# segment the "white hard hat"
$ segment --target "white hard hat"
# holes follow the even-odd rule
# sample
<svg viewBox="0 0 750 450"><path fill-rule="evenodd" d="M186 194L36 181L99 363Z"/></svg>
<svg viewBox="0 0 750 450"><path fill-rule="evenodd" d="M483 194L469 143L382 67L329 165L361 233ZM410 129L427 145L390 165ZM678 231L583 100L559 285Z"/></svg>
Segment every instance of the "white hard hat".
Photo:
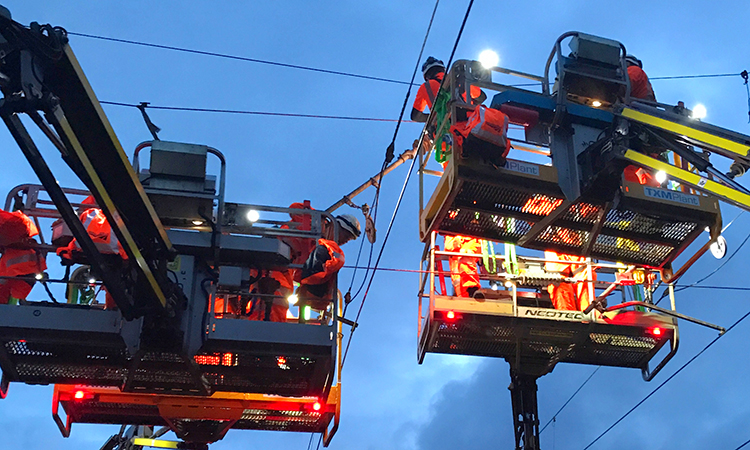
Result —
<svg viewBox="0 0 750 450"><path fill-rule="evenodd" d="M641 60L632 55L628 55L625 57L625 61L629 64L635 65L642 69L643 66Z"/></svg>
<svg viewBox="0 0 750 450"><path fill-rule="evenodd" d="M347 214L336 216L336 220L340 227L348 232L357 239L361 233L360 223L353 215Z"/></svg>

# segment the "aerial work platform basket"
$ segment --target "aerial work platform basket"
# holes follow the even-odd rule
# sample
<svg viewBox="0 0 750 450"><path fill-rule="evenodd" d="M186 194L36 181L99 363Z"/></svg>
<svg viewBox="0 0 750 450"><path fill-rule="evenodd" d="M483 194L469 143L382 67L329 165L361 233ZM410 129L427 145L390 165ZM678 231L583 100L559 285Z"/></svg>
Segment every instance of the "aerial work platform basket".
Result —
<svg viewBox="0 0 750 450"><path fill-rule="evenodd" d="M658 272L619 264L584 262L579 270L586 278L571 279L544 269L545 262L557 264L558 260L517 256L517 266L523 269L514 274L504 269L492 274L482 273L479 277L500 286L498 290L481 289L482 295L473 297L450 296L445 285L451 286L450 273L443 270L443 263L457 257L481 260L484 255L440 251L436 239L437 233L432 233L431 244L426 250L422 265L425 273L421 280L418 361L422 362L428 352L505 358L514 366L526 368L541 375L549 372L560 362L635 368L640 369L645 379L650 380L676 353L679 342L677 318L695 321L674 311L674 293L672 285L667 286L672 306L667 310L650 302L626 301L623 289L632 279L622 282L621 277L636 270L641 274L651 273L654 281ZM589 312L554 309L544 288L559 283L577 283L590 290L590 297L606 298L615 292L623 292L623 302ZM655 366L651 362L664 346L668 350ZM506 257L497 255L497 267L502 268ZM595 271L600 274L598 282L590 275ZM615 280L603 281L602 273Z"/></svg>
<svg viewBox="0 0 750 450"><path fill-rule="evenodd" d="M675 312L673 283L710 248L720 255L723 241L719 199L750 211L750 192L733 179L750 169L750 137L704 123L682 104L668 105L632 97L626 49L620 42L572 31L559 37L549 57L542 77L499 67L486 68L476 61L457 60L443 79L418 144L420 193L419 202L419 232L425 247L422 259L419 299L418 359L420 364L429 352L506 358L510 365L512 406L517 450L539 450L536 380L562 362L641 369L643 379L650 381L676 353L679 342L677 320L690 321L724 332L723 328ZM515 246L558 253L555 258L518 257L518 262L472 253L479 244L472 239L500 242L515 256ZM673 270L674 261L706 231L708 241L677 270ZM492 80L512 75L539 83L537 92ZM643 299L626 300L627 285L637 284L630 274L644 275ZM671 302L670 308L659 307L653 296L657 286L665 286ZM722 173L711 164L712 154L732 160L729 173ZM427 165L432 150L444 171L430 170ZM461 252L440 251L437 234L446 236L446 245ZM478 103L485 95L471 94L478 87L492 100L489 108ZM622 301L612 305L612 292L623 292ZM509 131L509 124L523 129L523 138ZM441 176L435 184L426 181L424 174ZM562 41L570 39L570 53L562 50ZM452 282L458 295L450 295L446 286ZM483 272L476 273L479 258L484 260ZM452 273L442 269L449 260ZM561 272L546 270L557 265ZM490 272L487 265L501 268Z"/></svg>
<svg viewBox="0 0 750 450"><path fill-rule="evenodd" d="M263 224L258 224L253 231L246 226L240 231L256 234L235 234L224 236L218 247L224 265L218 280L204 261L214 256L210 233L173 229L166 231L179 254L171 264L170 269L191 300L185 305L183 345L143 346L153 326L145 317L127 321L117 309L105 309L103 303L89 305L30 301L17 305L0 305L0 365L5 385L10 382L34 384L74 384L88 386L113 386L129 392L205 395L215 392L257 393L297 397L328 395L336 366L339 303L333 301L327 317L313 320L290 319L285 323L248 320L236 311L232 314L218 306L250 295L247 291L249 269L241 267L251 260L259 267L287 267L289 263L289 247L275 236L263 236ZM31 217L60 218L40 185L22 185L10 192L5 209L17 198ZM282 230L287 236L315 239L319 231L300 231ZM253 205L254 210L285 215L294 210ZM66 190L68 195L84 196L86 191ZM234 208L250 208L246 205L233 204ZM279 357L286 361L282 368L278 363ZM239 225L231 225L228 229L239 230Z"/></svg>

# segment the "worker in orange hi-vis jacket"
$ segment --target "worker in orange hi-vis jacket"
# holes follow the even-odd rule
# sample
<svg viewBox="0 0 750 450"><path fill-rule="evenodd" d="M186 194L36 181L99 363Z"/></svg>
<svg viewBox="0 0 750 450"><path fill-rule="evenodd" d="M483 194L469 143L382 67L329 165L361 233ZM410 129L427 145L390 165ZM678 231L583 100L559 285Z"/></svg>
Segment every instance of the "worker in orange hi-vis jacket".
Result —
<svg viewBox="0 0 750 450"><path fill-rule="evenodd" d="M425 62L422 67L423 75L425 82L419 88L416 95L411 114L411 120L418 122L426 122L429 115L429 110L432 108L439 91L440 85L445 75L445 67L442 61L430 56ZM478 87L472 85L470 89L471 98L478 103L482 103L486 98L486 94ZM467 96L463 93L464 101Z"/></svg>
<svg viewBox="0 0 750 450"><path fill-rule="evenodd" d="M656 97L649 79L647 75L642 69L643 65L639 59L632 55L627 55L625 59L627 66L627 72L630 82L631 89L630 94L631 99L643 100L656 102ZM652 171L632 165L628 165L624 170L624 176L625 180L653 187L659 187L660 183L655 178ZM656 157L655 154L650 156Z"/></svg>
<svg viewBox="0 0 750 450"><path fill-rule="evenodd" d="M550 272L559 273L563 276L569 278L574 278L582 281L570 282L562 282L558 284L550 284L547 288L554 307L560 310L574 310L583 311L588 307L591 301L588 290L587 274L585 270L575 273L585 262L586 258L582 257L549 251L545 251L545 259L550 260L557 260L560 262L545 262L545 269ZM592 277L595 281L595 273L592 272Z"/></svg>
<svg viewBox="0 0 750 450"><path fill-rule="evenodd" d="M0 209L0 244L3 248L3 253L0 259L0 297L0 304L8 304L12 299L25 300L35 283L34 277L47 269L45 257L32 247L37 243L32 238L38 234L38 229L32 220L20 211L10 213Z"/></svg>
<svg viewBox="0 0 750 450"><path fill-rule="evenodd" d="M452 282L456 296L465 297L473 297L475 292L480 288L480 282L477 267L478 257L449 256L449 262ZM465 236L457 235L455 236L445 236L445 251L473 254L481 254L481 240Z"/></svg>
<svg viewBox="0 0 750 450"><path fill-rule="evenodd" d="M96 206L93 197L90 196L82 201L81 205L90 206L78 215L80 219L99 252L103 254L116 254L125 259L129 259L102 210ZM64 259L71 259L74 253L81 252L80 244L74 238L69 245L58 249L56 253Z"/></svg>
<svg viewBox="0 0 750 450"><path fill-rule="evenodd" d="M334 227L328 223L324 224L324 237L315 241L299 238L283 238L292 247L292 263L303 263L303 267L298 270L271 271L257 282L256 291L261 294L274 296L272 303L257 297L250 306L250 320L259 320L285 322L288 309L287 297L294 292L293 281L299 281L301 286L298 291L298 296L315 309L325 309L330 302L331 282L344 264L345 258L340 246L360 236L361 230L359 222L353 215L343 214L334 218L339 228L339 234L337 239L333 241ZM292 219L299 224L299 230L310 230L310 216L303 214L293 214ZM292 209L310 209L309 202L291 204Z"/></svg>
<svg viewBox="0 0 750 450"><path fill-rule="evenodd" d="M635 99L639 99L656 102L656 98L652 86L648 77L643 70L643 64L639 59L632 55L628 55L624 58L627 64L627 71L631 86L630 97Z"/></svg>

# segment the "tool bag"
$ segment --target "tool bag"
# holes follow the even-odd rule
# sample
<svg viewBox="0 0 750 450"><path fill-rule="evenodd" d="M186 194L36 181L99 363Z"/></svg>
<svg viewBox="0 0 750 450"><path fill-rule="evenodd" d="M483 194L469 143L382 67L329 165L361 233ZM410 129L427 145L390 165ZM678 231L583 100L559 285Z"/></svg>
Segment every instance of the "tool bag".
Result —
<svg viewBox="0 0 750 450"><path fill-rule="evenodd" d="M467 121L458 123L452 126L451 130L455 136L455 142L462 149L461 156L466 157L470 155L478 157L500 167L505 164L507 155L511 147L510 142L507 136L509 121L508 116L496 109L487 108L483 105L478 105L473 111L469 112Z"/></svg>

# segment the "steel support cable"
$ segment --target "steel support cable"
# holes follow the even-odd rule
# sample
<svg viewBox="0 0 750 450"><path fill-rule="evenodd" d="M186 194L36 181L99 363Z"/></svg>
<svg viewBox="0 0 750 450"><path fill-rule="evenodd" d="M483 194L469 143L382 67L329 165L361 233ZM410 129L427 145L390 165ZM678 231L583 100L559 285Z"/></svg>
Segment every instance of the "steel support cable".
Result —
<svg viewBox="0 0 750 450"><path fill-rule="evenodd" d="M721 338L726 335L749 316L750 316L750 311L748 311L728 328L725 333L719 335L711 341L701 350L678 369L629 410L583 449L584 450L588 449L617 425L621 422L646 401L701 355L717 342Z"/></svg>
<svg viewBox="0 0 750 450"><path fill-rule="evenodd" d="M735 449L735 450L739 450L743 448L749 444L750 444L750 440L748 440L745 442Z"/></svg>
<svg viewBox="0 0 750 450"><path fill-rule="evenodd" d="M674 290L677 292L690 288L709 288L696 285L705 280L720 270L742 247L747 241L750 236L749 234L748 236L729 258L725 262L712 272L707 275L703 278L690 285L679 286ZM545 425L540 432L540 435L547 427L577 394L588 382L599 369L602 366L598 366L592 373L579 387ZM738 213L722 230L722 232L726 231L744 212L744 210ZM750 288L736 287L713 287L717 289L743 291L750 290ZM656 303L657 305L667 295L668 291L666 291Z"/></svg>
<svg viewBox="0 0 750 450"><path fill-rule="evenodd" d="M224 113L233 114L271 116L309 118L361 121L392 122L397 122L397 119L349 116L326 115L295 113L287 113L264 111L239 110L189 107L165 106L149 105L145 106L150 109L161 110L196 112ZM101 104L139 108L140 104L133 104L121 102L104 101L100 101Z"/></svg>
<svg viewBox="0 0 750 450"><path fill-rule="evenodd" d="M356 78L404 85L409 84L408 82L381 77L358 74L347 72L279 62L228 54L186 48L124 39L68 31L68 35L128 44L146 47L156 48L181 52L241 61L275 66L309 71Z"/></svg>
<svg viewBox="0 0 750 450"><path fill-rule="evenodd" d="M560 413L581 390L599 370L603 366L598 366L588 377L568 399L544 426L540 431L539 434L543 433L546 428L551 424L549 423L555 422L556 418Z"/></svg>
<svg viewBox="0 0 750 450"><path fill-rule="evenodd" d="M699 284L706 280L718 272L730 262L735 255L739 253L742 248L750 239L750 234L748 234L737 249L721 264L715 269L703 277L696 281L688 285L684 285L679 287L675 289L675 293L682 291L689 288L695 287ZM665 291L656 303L657 304L668 295L668 290Z"/></svg>
<svg viewBox="0 0 750 450"><path fill-rule="evenodd" d="M415 164L418 158L413 158L397 201L390 221L372 273L368 282L354 322L357 323L361 314L375 275L393 226L396 216L398 212ZM470 0L454 44L448 63L446 67L450 67L474 2L474 0ZM352 340L354 330L353 328L349 335L342 360L342 368L345 363ZM417 146L418 151L421 151L421 147L424 137L424 132L422 132ZM431 108L427 124L434 113L434 108ZM441 83L441 88L444 81L447 77L444 77Z"/></svg>
<svg viewBox="0 0 750 450"><path fill-rule="evenodd" d="M420 64L424 51L434 20L440 0L436 0L415 65L407 90L401 110L397 121L392 140L386 150L386 154L379 175L372 207L373 215L372 219L373 223L377 223L377 217L380 194L384 172L389 163L393 160L395 148L395 141L397 137L406 107L411 94L411 89L419 69ZM363 277L362 282L356 293L351 298L351 288L353 285L357 270L355 267L349 289L347 293L349 295L348 302L353 301L359 294L362 290L367 280L369 268L366 271ZM374 250L374 243L371 243L367 266L371 266ZM363 240L357 258L357 264L358 264L364 242ZM345 313L348 303L345 306L344 313Z"/></svg>
<svg viewBox="0 0 750 450"><path fill-rule="evenodd" d="M750 237L749 234L742 243L728 259L721 265L709 274L695 282L689 285L682 285L675 288L675 293L690 288L711 288L725 290L746 291L750 291L750 288L738 287L698 286L698 284L704 281L724 267L731 259L743 247ZM555 419L557 416L593 376L597 372L601 366L600 366L587 378L555 414L551 420ZM742 213L741 211L722 231L726 230ZM657 305L664 298L665 298L668 291L665 291L665 293L656 303ZM540 432L540 434L550 423L549 421Z"/></svg>
<svg viewBox="0 0 750 450"><path fill-rule="evenodd" d="M187 107L169 106L161 106L148 104L144 107L159 110L194 112L220 113L233 114L285 117L325 119L359 121L388 122L398 122L399 119L376 118L370 117L348 116L327 115L296 113L289 113L262 111L241 110L210 108ZM128 107L140 109L143 105L122 102L104 101L100 101L101 104ZM523 130L523 126L510 124L514 129ZM403 120L400 122L413 123L420 123L410 120Z"/></svg>
<svg viewBox="0 0 750 450"><path fill-rule="evenodd" d="M241 61L309 71L349 77L405 85L409 85L409 82L382 77L358 74L347 72L301 65L285 63L222 53L205 51L180 47L110 37L77 32L67 31L68 35L100 40L168 50ZM716 78L737 76L741 76L743 73L723 73L719 74L681 75L671 76L649 77L650 80L664 80L681 79L704 78ZM523 86L533 86L540 83L523 83L512 87Z"/></svg>

